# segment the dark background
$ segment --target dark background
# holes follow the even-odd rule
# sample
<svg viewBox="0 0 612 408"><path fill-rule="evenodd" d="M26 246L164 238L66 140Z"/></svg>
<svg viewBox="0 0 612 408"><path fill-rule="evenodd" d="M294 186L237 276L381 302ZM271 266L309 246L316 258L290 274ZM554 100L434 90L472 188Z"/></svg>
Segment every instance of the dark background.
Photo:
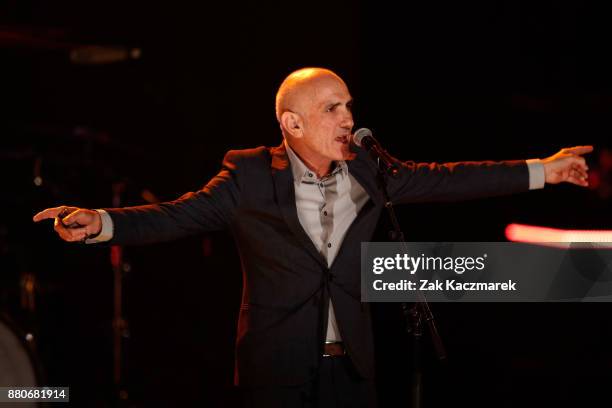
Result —
<svg viewBox="0 0 612 408"><path fill-rule="evenodd" d="M355 99L355 125L371 127L390 152L403 159L421 161L491 160L545 157L566 146L593 144L596 150L589 158L591 188L563 185L516 196L462 203L409 205L399 209L399 216L409 241L503 241L505 225L515 222L560 228L609 229L612 224L610 180L612 80L610 8L579 1L412 2L402 6L372 1L246 2L185 3L42 1L8 0L0 4L0 86L1 94L0 307L19 327L34 331L45 385L69 385L76 406L114 406L112 375L112 274L108 248L64 244L54 235L50 223L34 226L30 217L42 208L64 204L95 208L112 206L113 186L122 186L121 205L143 204L148 200L169 200L201 187L218 171L225 150L279 144L281 139L273 108L275 91L287 73L304 66L325 66L344 77ZM126 342L125 386L131 406L170 405L231 406L237 397L232 389L233 347L241 284L238 256L230 236L220 232L167 244L125 249L125 305L130 334ZM612 308L607 304L434 304L433 309L450 356L446 365L437 364L429 347L422 353L426 367L426 407L447 404L482 406L592 406L599 398L607 398L612 368ZM397 304L374 305L379 367L380 401L387 406L401 406L408 398L408 349ZM75 64L69 53L83 44L141 48L141 59L98 65ZM20 282L25 275L35 278L35 307L27 312L20 304Z"/></svg>

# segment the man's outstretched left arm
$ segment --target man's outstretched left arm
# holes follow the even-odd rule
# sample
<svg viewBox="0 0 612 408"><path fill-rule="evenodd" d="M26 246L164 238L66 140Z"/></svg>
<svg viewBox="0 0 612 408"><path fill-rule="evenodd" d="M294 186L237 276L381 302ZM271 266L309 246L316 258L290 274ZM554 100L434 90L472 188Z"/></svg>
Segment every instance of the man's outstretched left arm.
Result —
<svg viewBox="0 0 612 408"><path fill-rule="evenodd" d="M444 163L445 164L431 163L397 162L402 168L399 179L389 180L389 189L392 200L399 203L413 202L454 201L511 194L544 187L545 183L553 184L567 182L582 186L588 186L588 169L583 155L589 153L594 149L591 145L560 149L558 153L544 159L507 161L495 162L491 161Z"/></svg>

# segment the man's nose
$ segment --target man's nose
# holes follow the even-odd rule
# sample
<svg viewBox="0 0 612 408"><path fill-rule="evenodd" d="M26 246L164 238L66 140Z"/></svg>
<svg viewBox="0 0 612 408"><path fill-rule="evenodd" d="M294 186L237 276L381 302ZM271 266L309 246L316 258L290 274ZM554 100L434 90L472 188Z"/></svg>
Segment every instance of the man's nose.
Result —
<svg viewBox="0 0 612 408"><path fill-rule="evenodd" d="M354 125L352 114L350 111L347 111L344 115L344 116L341 123L341 127L348 129L352 129Z"/></svg>

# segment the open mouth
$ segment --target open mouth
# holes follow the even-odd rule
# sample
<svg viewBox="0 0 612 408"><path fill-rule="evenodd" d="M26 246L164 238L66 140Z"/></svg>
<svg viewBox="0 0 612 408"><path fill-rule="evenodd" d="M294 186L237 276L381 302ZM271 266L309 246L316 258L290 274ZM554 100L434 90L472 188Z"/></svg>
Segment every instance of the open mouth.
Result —
<svg viewBox="0 0 612 408"><path fill-rule="evenodd" d="M335 138L335 142L336 141L343 144L348 144L349 140L348 134L344 136L340 136Z"/></svg>

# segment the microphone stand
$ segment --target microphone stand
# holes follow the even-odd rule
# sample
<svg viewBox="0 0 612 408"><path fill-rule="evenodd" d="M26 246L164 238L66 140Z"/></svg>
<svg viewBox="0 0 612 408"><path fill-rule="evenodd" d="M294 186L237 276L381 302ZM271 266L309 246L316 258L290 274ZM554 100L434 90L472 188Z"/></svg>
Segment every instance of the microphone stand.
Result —
<svg viewBox="0 0 612 408"><path fill-rule="evenodd" d="M126 387L125 374L126 365L125 362L125 344L126 340L129 336L128 325L124 313L123 303L124 297L123 284L124 270L123 247L114 244L111 248L111 262L113 273L113 317L112 321L113 337L113 373L114 395L116 406L127 406L128 394ZM125 184L120 182L118 183L113 183L113 207L121 207L121 195L125 188Z"/></svg>
<svg viewBox="0 0 612 408"><path fill-rule="evenodd" d="M434 318L424 293L417 288L416 293L418 301L411 305L403 301L401 305L406 322L406 331L412 338L411 350L412 358L411 399L411 408L422 408L423 402L423 378L421 352L422 354L423 328L423 322L427 324L437 357L441 361L446 359L446 351L436 326ZM407 252L407 244L396 215L394 207L388 193L387 184L387 172L383 163L377 159L378 169L377 178L378 184L383 196L386 209L393 228L390 232L390 240L401 243L404 252Z"/></svg>

